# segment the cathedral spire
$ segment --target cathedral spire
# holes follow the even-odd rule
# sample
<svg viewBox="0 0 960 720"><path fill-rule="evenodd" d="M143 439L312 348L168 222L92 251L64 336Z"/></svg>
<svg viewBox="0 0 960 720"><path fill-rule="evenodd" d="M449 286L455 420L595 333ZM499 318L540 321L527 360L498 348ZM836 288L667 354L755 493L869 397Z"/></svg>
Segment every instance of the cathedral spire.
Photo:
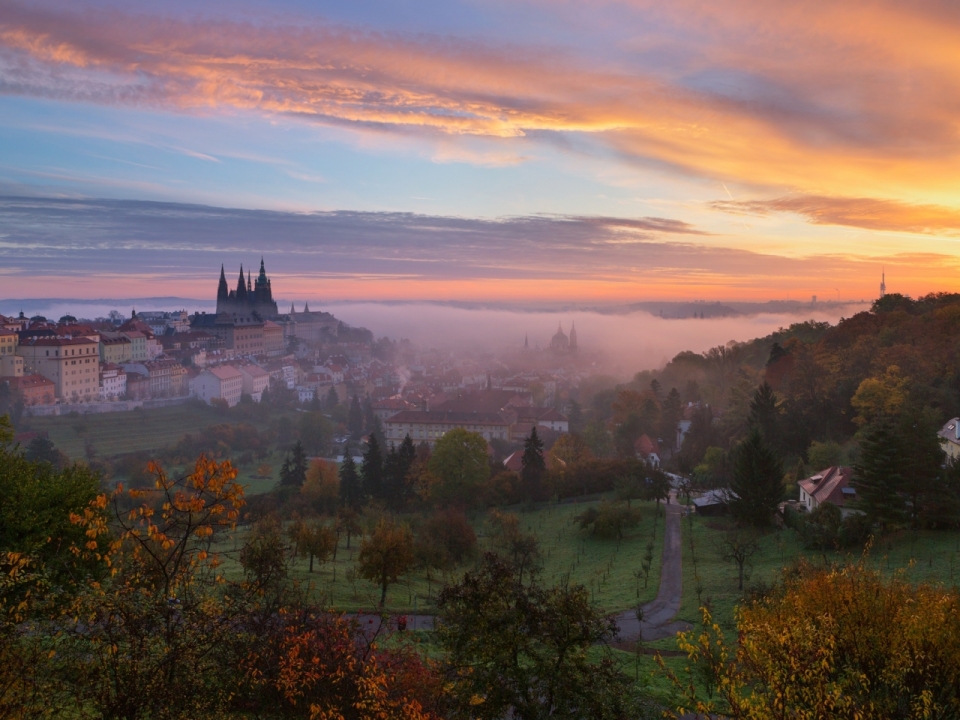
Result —
<svg viewBox="0 0 960 720"><path fill-rule="evenodd" d="M304 313L308 313L310 312L309 309L308 304L309 303L305 302Z"/></svg>
<svg viewBox="0 0 960 720"><path fill-rule="evenodd" d="M221 273L218 286L217 297L218 302L227 299L229 294L227 282L225 276L225 270L223 264L221 267Z"/></svg>
<svg viewBox="0 0 960 720"><path fill-rule="evenodd" d="M252 289L251 274L248 269L247 278L247 288L248 294L252 293Z"/></svg>
<svg viewBox="0 0 960 720"><path fill-rule="evenodd" d="M246 290L246 285L243 268L241 263L240 272L236 293L236 300L245 302L247 293Z"/></svg>

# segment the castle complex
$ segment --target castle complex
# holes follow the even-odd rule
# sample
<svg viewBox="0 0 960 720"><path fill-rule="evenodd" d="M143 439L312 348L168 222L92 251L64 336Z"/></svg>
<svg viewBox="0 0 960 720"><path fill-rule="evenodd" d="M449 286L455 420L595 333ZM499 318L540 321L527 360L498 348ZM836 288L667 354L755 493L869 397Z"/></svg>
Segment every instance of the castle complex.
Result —
<svg viewBox="0 0 960 720"><path fill-rule="evenodd" d="M225 276L224 267L222 266L217 295L217 313L239 314L254 313L262 319L279 315L277 304L273 299L270 281L265 272L264 262L262 257L259 274L255 282L251 281L250 272L245 279L242 264L236 290L229 290Z"/></svg>

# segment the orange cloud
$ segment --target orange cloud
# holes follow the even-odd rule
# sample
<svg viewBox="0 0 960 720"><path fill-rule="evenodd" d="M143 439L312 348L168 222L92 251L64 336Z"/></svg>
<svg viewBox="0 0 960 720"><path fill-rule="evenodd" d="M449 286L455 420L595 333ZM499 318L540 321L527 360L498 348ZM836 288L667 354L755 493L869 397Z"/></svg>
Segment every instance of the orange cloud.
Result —
<svg viewBox="0 0 960 720"><path fill-rule="evenodd" d="M955 15L931 3L850 2L846 3L797 2L765 3L742 0L619 3L685 32L654 37L644 35L639 20L637 36L602 63L569 51L540 47L514 47L431 37L390 35L319 24L301 26L240 23L226 20L187 21L114 12L75 13L42 11L6 0L0 2L0 53L17 66L0 85L0 91L97 102L160 107L180 111L245 110L334 124L443 138L439 157L470 158L448 144L460 136L488 136L520 144L551 133L588 134L616 151L624 161L754 185L787 187L818 195L858 194L917 198L950 195L960 182L960 26ZM674 59L666 71L635 59L651 46ZM525 153L508 151L502 157L521 160Z"/></svg>
<svg viewBox="0 0 960 720"><path fill-rule="evenodd" d="M711 203L712 207L728 212L764 215L774 212L798 213L814 224L827 225L841 225L873 230L944 235L960 235L960 210L936 205L907 203L873 198L857 198L799 195L766 200L744 201L719 201Z"/></svg>

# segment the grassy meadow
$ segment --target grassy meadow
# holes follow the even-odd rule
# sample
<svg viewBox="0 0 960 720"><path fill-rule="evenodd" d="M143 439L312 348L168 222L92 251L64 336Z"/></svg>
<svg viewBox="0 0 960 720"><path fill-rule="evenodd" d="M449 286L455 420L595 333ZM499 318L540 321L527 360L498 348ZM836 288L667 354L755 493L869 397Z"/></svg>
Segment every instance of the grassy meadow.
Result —
<svg viewBox="0 0 960 720"><path fill-rule="evenodd" d="M575 503L559 505L549 504L527 512L518 511L522 527L538 537L542 555L542 581L549 585L561 582L564 576L589 588L594 602L608 612L629 609L654 598L658 589L663 535L663 517L656 518L655 503L634 503L641 508L642 518L639 526L630 530L622 541L596 538L581 531L573 519L592 503ZM342 610L373 609L379 601L379 589L372 583L357 576L356 563L361 540L354 536L349 549L344 535L338 548L336 561L314 566L314 573L309 573L309 560L297 558L290 562L291 576L313 595ZM467 568L461 567L447 573L414 571L389 588L386 608L395 612L433 612L433 602L437 593L444 584L453 580ZM225 576L238 580L242 572L236 556L250 529L242 526L234 533L220 535L218 550L226 555ZM487 513L479 513L473 519L481 551L491 545ZM653 543L654 558L646 587L633 573L639 569L649 541ZM376 518L371 515L366 521L372 524Z"/></svg>

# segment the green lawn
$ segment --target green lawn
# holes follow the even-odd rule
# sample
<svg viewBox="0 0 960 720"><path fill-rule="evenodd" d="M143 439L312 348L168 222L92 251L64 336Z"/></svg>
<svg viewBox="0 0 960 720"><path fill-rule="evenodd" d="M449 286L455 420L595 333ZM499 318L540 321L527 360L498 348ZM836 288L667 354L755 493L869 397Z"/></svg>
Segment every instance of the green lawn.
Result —
<svg viewBox="0 0 960 720"><path fill-rule="evenodd" d="M573 522L573 517L590 505L586 504L550 505L520 514L522 525L538 536L543 556L542 582L547 585L557 584L566 573L574 583L581 583L590 589L593 600L606 611L612 612L632 608L655 597L659 583L660 556L662 551L663 518L656 518L654 503L638 503L643 517L641 524L619 543L615 540L603 540L584 535ZM373 609L379 601L379 590L373 583L357 577L355 567L361 541L354 536L350 549L342 537L336 561L315 567L313 573L308 573L308 560L296 558L291 564L291 576L316 597L341 610ZM461 568L446 574L414 571L388 590L387 609L396 612L433 612L433 602L438 591L448 582L453 580L467 568ZM226 554L224 571L227 578L238 579L241 571L236 556L250 528L239 528L237 533L220 535L218 550ZM649 541L654 541L654 560L646 589L632 574L639 567ZM489 543L486 513L481 513L473 521L482 549Z"/></svg>
<svg viewBox="0 0 960 720"><path fill-rule="evenodd" d="M85 458L85 444L90 440L100 456L110 456L141 451L153 451L176 443L182 436L212 425L236 421L218 414L211 409L191 404L155 409L73 416L57 416L29 418L28 424L31 431L46 431L57 448L73 459Z"/></svg>
<svg viewBox="0 0 960 720"><path fill-rule="evenodd" d="M683 555L683 598L678 618L694 623L700 622L699 606L701 601L711 608L714 618L728 634L735 629L734 607L741 603L744 595L737 587L737 570L734 564L722 560L717 549L729 521L724 518L703 518L693 515L692 522L684 517L682 527ZM883 538L873 544L866 561L873 567L879 568L885 573L898 573L911 582L931 582L954 586L960 583L960 533L943 531L904 531ZM802 556L815 565L827 563L854 562L861 558L861 552L852 550L822 553L804 548L797 532L791 529L769 530L761 539L761 549L752 559L752 570L744 588L764 584L771 585L779 580L782 569ZM694 550L696 555L696 571L702 590L699 601L693 559ZM691 529L694 542L693 550L690 543Z"/></svg>

